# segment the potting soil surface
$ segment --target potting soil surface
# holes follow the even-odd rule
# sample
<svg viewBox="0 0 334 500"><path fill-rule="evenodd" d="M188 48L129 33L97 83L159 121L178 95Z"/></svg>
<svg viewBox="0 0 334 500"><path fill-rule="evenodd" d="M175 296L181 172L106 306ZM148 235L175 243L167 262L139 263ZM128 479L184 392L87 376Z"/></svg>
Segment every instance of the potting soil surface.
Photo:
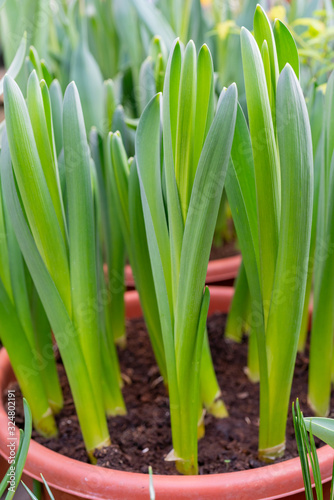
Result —
<svg viewBox="0 0 334 500"><path fill-rule="evenodd" d="M219 246L212 245L210 253L210 260L215 260L222 259L234 256L240 254L240 250L237 248L235 239L231 241L227 242L225 242Z"/></svg>
<svg viewBox="0 0 334 500"><path fill-rule="evenodd" d="M141 320L132 320L127 322L127 347L123 350L119 350L120 363L124 381L123 393L128 412L126 416L110 418L109 424L112 446L96 452L99 466L121 470L146 473L150 464L155 474L176 474L174 463L163 461L172 448L169 407L167 393L158 371L146 331L145 323ZM226 341L223 336L226 318L224 314L216 314L208 319L208 329L213 359L223 398L229 412L229 418L217 419L209 415L205 416L205 437L199 441L198 461L200 474L222 473L260 467L264 465L257 459L257 452L259 421L259 386L250 382L244 372L247 361L247 342L245 338L241 344ZM71 394L63 367L59 359L59 371L64 394L64 408L57 418L59 429L59 439L48 440L33 433L33 439L59 453L84 462L88 462ZM298 354L294 377L291 402L298 397L303 413L308 416L312 414L306 403L308 359L307 354ZM294 434L290 405L287 428L287 445L284 459L289 459L298 455ZM18 406L16 419L17 423L23 423L23 413ZM334 400L332 396L332 408L334 408Z"/></svg>

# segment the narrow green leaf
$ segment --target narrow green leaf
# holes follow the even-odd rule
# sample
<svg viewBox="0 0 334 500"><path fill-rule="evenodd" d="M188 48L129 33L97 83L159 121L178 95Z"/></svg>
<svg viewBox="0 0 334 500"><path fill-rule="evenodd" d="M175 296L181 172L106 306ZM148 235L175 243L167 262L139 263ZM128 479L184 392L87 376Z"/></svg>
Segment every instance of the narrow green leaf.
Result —
<svg viewBox="0 0 334 500"><path fill-rule="evenodd" d="M309 389L309 400L316 414L320 416L326 416L329 410L331 387L331 365L333 353L333 340L334 318L333 306L334 302L334 263L331 248L333 247L334 235L334 198L333 194L334 184L334 155L333 155L329 188L330 198L328 201L328 212L324 240L320 240L321 248L321 253L317 255L321 258L321 262L316 262L316 270L319 274L316 281L315 298L311 337L310 358Z"/></svg>
<svg viewBox="0 0 334 500"><path fill-rule="evenodd" d="M136 165L134 160L130 166L129 187L129 211L131 244L130 260L144 315L153 349L164 381L168 382L168 378L164 345L162 335L162 329L156 293L152 293L155 287L149 252L148 243L145 230L145 224L142 204L141 202L140 185Z"/></svg>
<svg viewBox="0 0 334 500"><path fill-rule="evenodd" d="M204 145L197 170L193 188L185 227L182 247L178 296L175 318L175 342L177 355L178 369L186 372L179 373L179 379L183 380L189 368L192 355L192 348L195 344L193 335L197 330L197 320L199 313L202 293L213 235L232 145L237 108L237 90L233 84L224 94L220 100L216 114L211 126ZM218 139L224 137L223 141ZM196 268L196 273L192 272Z"/></svg>
<svg viewBox="0 0 334 500"><path fill-rule="evenodd" d="M81 346L88 370L91 378L97 401L102 398L99 349L97 342L98 323L97 318L97 284L93 196L92 192L90 166L90 155L87 141L83 114L77 89L73 81L67 88L64 96L63 117L63 129L66 182L68 201L71 292L74 324L78 330Z"/></svg>
<svg viewBox="0 0 334 500"><path fill-rule="evenodd" d="M305 101L298 80L291 66L287 65L280 75L277 90L277 129L281 169L282 199L281 227L274 286L266 334L270 391L270 439L269 448L285 442L286 416L289 403L290 392L304 305L312 223L313 183L313 157L310 125ZM280 405L275 404L279 399ZM284 323L284 330L280 327Z"/></svg>
<svg viewBox="0 0 334 500"><path fill-rule="evenodd" d="M173 296L176 300L178 285L183 234L183 221L179 195L176 180L174 166L177 123L180 78L181 70L181 49L179 41L176 41L170 55L167 64L163 93L163 106L162 115L164 134L163 146L164 150L164 175L165 175L168 221L170 244L171 263L173 275L172 276Z"/></svg>
<svg viewBox="0 0 334 500"><path fill-rule="evenodd" d="M251 295L251 306L256 315L256 320L251 326L255 332L257 340L261 384L260 385L260 410L261 422L259 440L260 447L265 443L268 435L268 405L269 399L268 374L263 305L259 270L260 264L257 213L255 182L255 171L253 159L252 147L246 121L240 106L238 108L236 124L230 163L225 185L228 199L237 233Z"/></svg>
<svg viewBox="0 0 334 500"><path fill-rule="evenodd" d="M271 73L272 87L274 91L274 97L276 94L276 89L277 81L279 73L275 41L273 31L269 20L263 8L259 5L257 5L254 16L254 36L260 50L265 40L268 45Z"/></svg>
<svg viewBox="0 0 334 500"><path fill-rule="evenodd" d="M246 29L242 28L241 35L242 58L243 62L250 131L254 161L257 198L258 224L260 253L260 275L263 303L266 304L265 318L268 314L267 308L271 298L275 269L278 243L280 204L280 172L273 124L264 70L259 49L253 37Z"/></svg>
<svg viewBox="0 0 334 500"><path fill-rule="evenodd" d="M262 57L265 74L268 92L268 95L271 107L275 106L274 95L274 93L272 87L271 75L270 60L268 45L266 40L264 40L264 41L261 48L261 55Z"/></svg>
<svg viewBox="0 0 334 500"><path fill-rule="evenodd" d="M295 72L298 79L299 77L299 58L296 43L288 28L287 28L283 22L278 19L276 19L274 26L274 34L277 52L279 68L280 73L288 62Z"/></svg>
<svg viewBox="0 0 334 500"><path fill-rule="evenodd" d="M198 55L197 70L196 112L195 120L194 141L193 166L192 170L195 175L202 148L214 116L214 108L215 104L214 99L214 82L213 63L210 51L207 45L203 45L200 50Z"/></svg>
<svg viewBox="0 0 334 500"><path fill-rule="evenodd" d="M9 254L8 269L10 276L12 295L12 299L17 311L18 316L23 327L31 347L31 348L35 348L35 337L32 322L27 286L23 259L14 233L10 219L10 215L8 212L7 207L4 207L6 224L7 241ZM11 297L11 294L6 293Z"/></svg>
<svg viewBox="0 0 334 500"><path fill-rule="evenodd" d="M18 86L10 77L6 76L4 84L4 98L8 139L13 166L26 214L39 251L56 285L70 315L71 313L70 286L70 280L66 248L62 233L44 175L35 140L28 111L24 99Z"/></svg>
<svg viewBox="0 0 334 500"><path fill-rule="evenodd" d="M245 267L242 261L238 275L234 284L234 293L227 320L225 331L225 337L238 343L241 343L244 332L247 333L246 328L249 313L250 303L250 295Z"/></svg>
<svg viewBox="0 0 334 500"><path fill-rule="evenodd" d="M115 195L118 194L117 198L120 202L116 204L116 209L118 213L118 217L125 229L123 233L125 235L127 248L131 248L130 239L130 230L129 209L128 211L129 203L128 189L129 167L127 157L119 131L114 134L110 133L108 139L109 146L111 157L111 166L110 175L112 180L110 188L116 188Z"/></svg>
<svg viewBox="0 0 334 500"><path fill-rule="evenodd" d="M303 418L300 408L298 398L296 404L292 403L292 408L293 420L298 450L300 460L304 483L306 500L313 500L312 483L310 475L310 471L307 453L306 445L304 439L305 432L303 432L303 428L305 428L305 424Z"/></svg>
<svg viewBox="0 0 334 500"><path fill-rule="evenodd" d="M55 141L53 126L52 107L50 94L49 89L45 81L46 80L41 80L40 85L43 103L46 125L49 141L50 146L52 154L54 169L55 167L55 172L56 180L59 192L60 194L60 187L59 174L57 164L57 157Z"/></svg>
<svg viewBox="0 0 334 500"><path fill-rule="evenodd" d="M32 500L38 500L37 496L30 490L26 484L22 481L22 484L25 489Z"/></svg>
<svg viewBox="0 0 334 500"><path fill-rule="evenodd" d="M39 252L25 219L17 193L10 162L6 161L1 171L1 178L4 188L5 202L11 215L13 225L18 242L48 317L57 342L69 381L86 447L90 454L97 447L109 443L108 432L106 424L101 423L104 417L104 407L99 405L93 390L86 365L79 342L78 333L70 318L66 307L55 285Z"/></svg>
<svg viewBox="0 0 334 500"><path fill-rule="evenodd" d="M43 481L45 487L48 493L50 500L55 500L53 495L43 475L41 473L41 477Z"/></svg>
<svg viewBox="0 0 334 500"><path fill-rule="evenodd" d="M41 67L43 76L43 80L45 81L47 86L50 87L51 84L53 80L50 69L48 67L46 61L42 59L41 62Z"/></svg>
<svg viewBox="0 0 334 500"><path fill-rule="evenodd" d="M106 176L109 180L106 188L114 190L113 194L115 203L112 209L116 210L119 220L130 261L144 316L154 353L161 373L167 383L167 375L165 357L160 324L159 312L156 297L152 292L154 284L145 231L145 226L141 202L139 182L135 165L132 162L128 163L126 155L120 134L117 132L108 136L108 151L110 148L110 155L107 159L106 168Z"/></svg>
<svg viewBox="0 0 334 500"><path fill-rule="evenodd" d="M177 388L177 378L175 354L174 350L173 331L173 326L167 288L159 249L159 245L156 235L149 204L147 200L146 193L140 175L139 167L137 167L138 177L139 177L142 203L146 231L152 269L155 290L160 290L157 294L157 302L160 314L161 328L167 367L168 384L170 388L170 398L171 418L172 424L179 428L178 421L180 417L179 413L180 409L179 396ZM174 447L178 446L174 441L178 436L173 436Z"/></svg>
<svg viewBox="0 0 334 500"><path fill-rule="evenodd" d="M56 161L54 149L54 141L52 127L51 106L47 87L44 82L40 86L36 71L34 69L29 78L27 88L27 103L32 127L40 161L43 169L44 175L57 217L59 226L61 229L64 242L66 242L66 238L63 207L60 192L59 176Z"/></svg>
<svg viewBox="0 0 334 500"><path fill-rule="evenodd" d="M312 428L310 428L310 443L311 453L309 453L309 456L311 463L312 470L314 478L316 494L318 500L323 500L323 493L320 468L318 457L314 439L312 431Z"/></svg>
<svg viewBox="0 0 334 500"><path fill-rule="evenodd" d="M5 288L7 294L13 301L13 295L11 282L11 278L9 264L9 252L7 238L7 229L5 221L5 208L3 205L2 193L0 199L0 278Z"/></svg>
<svg viewBox="0 0 334 500"><path fill-rule="evenodd" d="M178 106L177 126L176 135L175 156L174 160L175 176L179 192L180 201L184 224L186 219L194 180L196 172L197 165L193 164L193 154L194 152L192 147L194 134L196 106L196 82L197 66L196 49L194 43L191 41L187 44L182 64L179 97L179 102L183 104Z"/></svg>
<svg viewBox="0 0 334 500"><path fill-rule="evenodd" d="M113 81L110 79L104 82L104 92L105 110L104 127L105 125L104 136L106 136L112 129L112 125L114 113L116 109L117 105L117 101L115 87Z"/></svg>
<svg viewBox="0 0 334 500"><path fill-rule="evenodd" d="M62 118L63 98L62 91L58 80L53 80L53 81L49 88L51 105L52 113L52 123L54 134L57 159L59 156L63 146L62 123Z"/></svg>
<svg viewBox="0 0 334 500"><path fill-rule="evenodd" d="M32 430L32 416L30 408L25 398L23 398L24 414L24 432L22 446L21 451L18 458L16 462L16 471L15 478L16 486L18 486L23 470L26 460L28 453L30 442Z"/></svg>
<svg viewBox="0 0 334 500"><path fill-rule="evenodd" d="M29 53L29 59L31 64L37 73L39 81L43 79L43 75L40 58L36 49L34 46L30 46Z"/></svg>
<svg viewBox="0 0 334 500"><path fill-rule="evenodd" d="M325 98L325 108L324 106L325 114L324 120L325 122L325 193L324 191L325 198L324 202L326 207L328 207L330 192L329 187L332 157L334 149L334 70L330 76L327 83ZM325 219L325 221L327 217L327 213Z"/></svg>
<svg viewBox="0 0 334 500"><path fill-rule="evenodd" d="M171 317L173 317L172 310L173 305L172 296L171 273L171 266L169 248L169 240L167 223L161 187L160 146L160 101L161 97L159 94L152 99L142 115L138 127L136 137L136 153L138 170L141 186L141 193L145 192L145 199L146 207L143 201L144 216L146 210L150 210L150 215L154 229L156 241L158 245L159 255L163 270L165 284L168 295L169 306L171 311ZM154 266L152 266L154 273Z"/></svg>

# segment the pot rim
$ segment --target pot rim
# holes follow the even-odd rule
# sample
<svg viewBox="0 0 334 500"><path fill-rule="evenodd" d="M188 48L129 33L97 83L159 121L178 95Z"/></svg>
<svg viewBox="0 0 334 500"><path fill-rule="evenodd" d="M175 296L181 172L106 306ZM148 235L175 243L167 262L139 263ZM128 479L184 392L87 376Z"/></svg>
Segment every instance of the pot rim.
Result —
<svg viewBox="0 0 334 500"><path fill-rule="evenodd" d="M257 500L272 500L289 497L304 490L299 457L287 461L250 470L201 476L173 476L153 475L153 481L156 495L159 500L170 500L174 494L177 499L197 499L205 500L222 498L223 493L225 500L254 500L254 491L258 492ZM41 472L51 488L84 498L116 499L149 499L149 476L146 474L106 469L77 461L50 450L35 441L31 441L27 460L24 471L30 478L39 479ZM210 313L227 311L233 295L233 287L211 287ZM15 379L6 350L2 349L0 353L0 393L3 394L10 382ZM334 450L327 445L317 451L324 483L331 479ZM6 460L8 417L1 399L0 412L0 453ZM141 313L137 291L130 291L125 293L127 317L139 317Z"/></svg>
<svg viewBox="0 0 334 500"><path fill-rule="evenodd" d="M209 261L208 266L206 278L206 284L216 283L221 281L225 281L233 279L237 276L238 272L241 262L242 258L240 254L233 256ZM132 272L130 265L125 265L125 280L126 286L133 287L135 286L134 278Z"/></svg>

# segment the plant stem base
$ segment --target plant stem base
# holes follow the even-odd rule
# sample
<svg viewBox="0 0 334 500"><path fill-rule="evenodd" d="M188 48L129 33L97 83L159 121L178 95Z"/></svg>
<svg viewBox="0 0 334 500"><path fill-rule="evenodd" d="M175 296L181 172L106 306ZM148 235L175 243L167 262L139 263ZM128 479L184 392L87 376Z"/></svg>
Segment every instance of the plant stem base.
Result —
<svg viewBox="0 0 334 500"><path fill-rule="evenodd" d="M317 417L327 417L329 414L329 407L327 403L327 401L325 404L321 404L315 403L309 393L307 400L309 406Z"/></svg>
<svg viewBox="0 0 334 500"><path fill-rule="evenodd" d="M109 437L104 440L104 441L97 445L96 446L95 448L91 450L87 450L87 452L89 459L92 464L96 464L97 462L97 460L94 455L95 449L102 449L102 448L110 446L111 444L110 438Z"/></svg>
<svg viewBox="0 0 334 500"><path fill-rule="evenodd" d="M217 418L225 418L229 416L228 411L222 399L217 399L219 400L214 401L210 407L206 409L210 414Z"/></svg>
<svg viewBox="0 0 334 500"><path fill-rule="evenodd" d="M277 459L283 456L285 451L285 442L282 443L273 447L268 448L264 449L259 449L259 454L258 452L259 458L260 460L267 463L271 463L275 461Z"/></svg>
<svg viewBox="0 0 334 500"><path fill-rule="evenodd" d="M34 426L37 432L44 437L50 438L55 437L57 437L58 433L58 431L54 417L50 408L42 417L38 422L34 422Z"/></svg>

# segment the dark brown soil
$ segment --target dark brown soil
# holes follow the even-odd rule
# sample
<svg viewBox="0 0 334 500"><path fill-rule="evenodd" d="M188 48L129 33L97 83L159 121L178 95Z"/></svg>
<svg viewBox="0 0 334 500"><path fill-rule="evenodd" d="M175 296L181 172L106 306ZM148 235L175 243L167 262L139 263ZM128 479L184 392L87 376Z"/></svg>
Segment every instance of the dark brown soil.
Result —
<svg viewBox="0 0 334 500"><path fill-rule="evenodd" d="M172 447L170 430L168 398L156 367L143 320L128 321L128 344L126 349L120 352L121 369L125 380L124 395L128 411L127 416L110 419L109 426L113 446L96 453L98 465L109 468L146 473L150 464L155 474L175 474L174 464L163 460ZM258 467L262 465L257 458L259 386L249 382L243 370L246 364L247 348L246 340L240 345L224 341L223 334L225 323L225 315L214 315L209 319L208 328L214 361L224 399L230 414L229 418L219 420L207 415L205 420L206 428L206 435L199 443L199 470L201 474L228 472ZM59 365L65 401L65 406L58 418L59 430L59 439L50 441L34 434L34 438L39 442L58 452L79 460L88 462L63 367ZM295 400L298 396L305 415L312 415L306 403L308 357L305 355L298 355L291 399ZM297 452L290 410L287 429L287 448L285 459L297 456ZM17 422L22 422L22 413L17 415Z"/></svg>
<svg viewBox="0 0 334 500"><path fill-rule="evenodd" d="M228 242L224 242L221 246L218 246L212 245L210 255L210 260L216 260L234 256L240 254L240 250L236 247L236 242L237 241L233 240Z"/></svg>

